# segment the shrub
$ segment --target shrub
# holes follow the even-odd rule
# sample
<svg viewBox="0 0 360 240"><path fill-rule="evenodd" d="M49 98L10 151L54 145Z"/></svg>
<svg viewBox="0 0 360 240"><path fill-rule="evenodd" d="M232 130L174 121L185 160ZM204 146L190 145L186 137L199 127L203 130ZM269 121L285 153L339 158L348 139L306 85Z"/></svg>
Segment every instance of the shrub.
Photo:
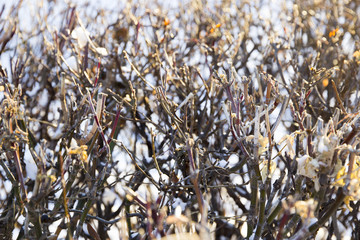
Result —
<svg viewBox="0 0 360 240"><path fill-rule="evenodd" d="M358 143L359 121L359 21L357 17L360 7L358 1L283 1L277 8L262 1L198 1L165 3L153 1L146 3L135 2L106 6L96 3L65 4L58 1L40 2L31 8L20 0L16 5L5 4L1 12L0 51L2 62L0 73L0 114L1 176L0 233L2 239L85 239L243 239L301 239L343 237L358 239L360 230L358 221L360 176Z"/></svg>

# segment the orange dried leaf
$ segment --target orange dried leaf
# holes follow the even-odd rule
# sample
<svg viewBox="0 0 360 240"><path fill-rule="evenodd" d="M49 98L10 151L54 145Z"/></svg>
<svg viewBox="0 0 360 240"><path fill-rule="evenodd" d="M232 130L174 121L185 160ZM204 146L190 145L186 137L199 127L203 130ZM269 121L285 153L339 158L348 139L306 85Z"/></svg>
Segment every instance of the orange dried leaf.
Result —
<svg viewBox="0 0 360 240"><path fill-rule="evenodd" d="M167 18L165 18L163 24L165 25L163 26L168 26L170 24L170 20Z"/></svg>
<svg viewBox="0 0 360 240"><path fill-rule="evenodd" d="M333 30L329 33L329 37L331 38L335 36L339 29L340 28L337 28Z"/></svg>
<svg viewBox="0 0 360 240"><path fill-rule="evenodd" d="M358 50L353 53L353 57L357 59L358 61L360 58L360 50Z"/></svg>
<svg viewBox="0 0 360 240"><path fill-rule="evenodd" d="M327 87L329 83L329 78L328 80L327 78L323 80L322 83L323 87Z"/></svg>

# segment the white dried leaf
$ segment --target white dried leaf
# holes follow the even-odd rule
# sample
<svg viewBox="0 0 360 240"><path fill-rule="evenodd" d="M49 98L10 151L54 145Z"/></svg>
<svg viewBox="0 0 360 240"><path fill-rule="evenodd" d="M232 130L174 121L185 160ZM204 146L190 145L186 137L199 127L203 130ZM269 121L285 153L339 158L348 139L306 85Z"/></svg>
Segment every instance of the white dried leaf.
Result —
<svg viewBox="0 0 360 240"><path fill-rule="evenodd" d="M99 47L95 49L97 53L98 53L103 56L107 56L108 54L107 50L105 48Z"/></svg>
<svg viewBox="0 0 360 240"><path fill-rule="evenodd" d="M318 169L319 165L318 161L315 159L314 159L307 155L305 155L297 159L298 163L298 174L301 175L311 178L313 178L317 176L316 170Z"/></svg>
<svg viewBox="0 0 360 240"><path fill-rule="evenodd" d="M307 155L305 155L297 159L298 163L298 174L309 178L314 182L315 186L315 190L318 191L320 187L319 178L317 172L319 169L320 165L318 159L314 159L311 157Z"/></svg>
<svg viewBox="0 0 360 240"><path fill-rule="evenodd" d="M319 140L317 147L317 149L319 153L328 152L329 150L329 146L330 142L328 138L326 136L322 136Z"/></svg>
<svg viewBox="0 0 360 240"><path fill-rule="evenodd" d="M78 64L77 60L75 56L72 56L66 59L65 60L67 66L73 70L73 71L78 72ZM64 64L63 67L64 68L65 68Z"/></svg>
<svg viewBox="0 0 360 240"><path fill-rule="evenodd" d="M89 32L84 29L81 27L76 27L72 32L71 36L78 41L79 46L80 48L84 48L88 42L89 38Z"/></svg>

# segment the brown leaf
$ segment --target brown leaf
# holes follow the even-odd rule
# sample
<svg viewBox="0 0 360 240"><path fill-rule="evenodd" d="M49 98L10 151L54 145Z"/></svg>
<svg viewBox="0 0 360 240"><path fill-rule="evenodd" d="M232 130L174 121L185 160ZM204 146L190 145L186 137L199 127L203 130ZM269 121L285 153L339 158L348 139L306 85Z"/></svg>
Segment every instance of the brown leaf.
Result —
<svg viewBox="0 0 360 240"><path fill-rule="evenodd" d="M87 223L87 228L90 236L94 238L96 240L101 240L100 236L98 234L95 229L90 225L92 224Z"/></svg>

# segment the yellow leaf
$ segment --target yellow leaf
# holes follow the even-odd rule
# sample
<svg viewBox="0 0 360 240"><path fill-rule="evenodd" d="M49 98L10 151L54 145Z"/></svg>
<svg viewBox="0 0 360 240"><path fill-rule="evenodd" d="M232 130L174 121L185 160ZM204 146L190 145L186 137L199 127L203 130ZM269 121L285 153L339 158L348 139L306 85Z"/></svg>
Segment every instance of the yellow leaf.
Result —
<svg viewBox="0 0 360 240"><path fill-rule="evenodd" d="M344 177L345 175L345 167L343 166L338 172L336 176L335 186L336 185L341 186L341 187L345 185Z"/></svg>

